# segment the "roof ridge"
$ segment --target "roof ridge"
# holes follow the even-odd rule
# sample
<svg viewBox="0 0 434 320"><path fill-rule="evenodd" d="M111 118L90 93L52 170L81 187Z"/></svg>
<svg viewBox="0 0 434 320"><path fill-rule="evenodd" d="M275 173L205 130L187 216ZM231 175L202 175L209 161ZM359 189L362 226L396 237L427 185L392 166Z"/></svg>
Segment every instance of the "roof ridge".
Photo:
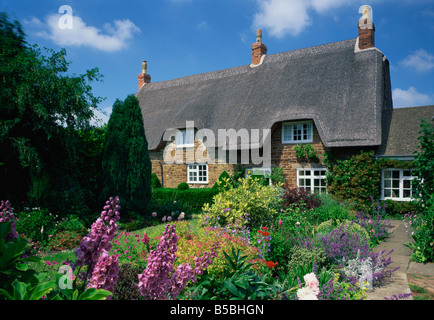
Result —
<svg viewBox="0 0 434 320"><path fill-rule="evenodd" d="M203 81L219 79L230 76L234 76L245 73L252 70L249 63L245 65L239 66L202 73L166 80L150 83L145 85L139 90L137 94L142 90L158 90L187 84L191 84ZM266 55L264 63L266 62L278 62L288 58L299 57L309 54L318 53L328 53L332 51L354 47L356 39L349 39L351 40L346 40L328 43L310 47L303 48L277 53Z"/></svg>

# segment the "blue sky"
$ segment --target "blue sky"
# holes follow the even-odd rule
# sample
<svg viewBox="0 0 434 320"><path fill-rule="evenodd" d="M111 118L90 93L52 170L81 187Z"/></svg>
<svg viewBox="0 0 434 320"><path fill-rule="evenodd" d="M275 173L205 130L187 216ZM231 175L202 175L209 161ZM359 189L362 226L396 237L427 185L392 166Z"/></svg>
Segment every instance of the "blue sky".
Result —
<svg viewBox="0 0 434 320"><path fill-rule="evenodd" d="M117 98L124 99L137 91L137 77L141 70L141 60L148 60L148 72L154 82L243 65L251 63L251 45L256 39L256 28L263 29L263 41L267 46L269 54L293 50L338 41L356 38L360 6L366 4L373 8L373 18L376 29L376 47L386 55L390 62L394 107L430 105L434 103L434 0L202 0L143 0L139 1L65 0L38 1L30 0L1 0L0 11L4 11L22 23L29 43L57 50L65 48L67 52L67 59L72 62L69 72L79 74L97 66L104 77L102 82L92 84L94 94L106 99L100 104L100 109L110 114L112 105ZM59 7L66 5L72 9L73 25L71 30L62 30L59 26L59 19L67 17L59 12ZM108 120L102 114L101 119Z"/></svg>

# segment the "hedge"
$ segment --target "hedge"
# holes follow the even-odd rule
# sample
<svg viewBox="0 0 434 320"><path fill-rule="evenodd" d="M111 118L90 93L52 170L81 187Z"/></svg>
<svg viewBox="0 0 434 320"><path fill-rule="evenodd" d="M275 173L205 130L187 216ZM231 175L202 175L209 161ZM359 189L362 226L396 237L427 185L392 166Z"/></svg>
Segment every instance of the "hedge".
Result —
<svg viewBox="0 0 434 320"><path fill-rule="evenodd" d="M213 197L219 193L219 191L215 189L211 188L192 188L185 190L180 190L176 188L160 188L152 190L152 199L156 202L162 204L166 203L169 201L180 201L193 207L194 211L200 211L205 203L213 203Z"/></svg>

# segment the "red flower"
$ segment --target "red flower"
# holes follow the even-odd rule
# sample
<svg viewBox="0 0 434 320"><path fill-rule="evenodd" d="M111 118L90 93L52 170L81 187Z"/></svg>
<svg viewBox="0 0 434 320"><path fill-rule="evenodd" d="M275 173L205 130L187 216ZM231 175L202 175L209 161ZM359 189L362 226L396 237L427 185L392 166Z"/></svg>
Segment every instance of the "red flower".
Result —
<svg viewBox="0 0 434 320"><path fill-rule="evenodd" d="M266 265L270 268L275 268L276 266L274 262L270 261L266 262Z"/></svg>
<svg viewBox="0 0 434 320"><path fill-rule="evenodd" d="M269 229L265 226L261 228L264 230L267 231Z"/></svg>

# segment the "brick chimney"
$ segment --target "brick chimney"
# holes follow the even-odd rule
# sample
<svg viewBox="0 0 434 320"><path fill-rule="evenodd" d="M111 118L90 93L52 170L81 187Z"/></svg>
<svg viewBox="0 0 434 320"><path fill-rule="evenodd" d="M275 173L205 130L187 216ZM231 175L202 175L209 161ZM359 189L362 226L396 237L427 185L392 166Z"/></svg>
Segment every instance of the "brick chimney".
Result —
<svg viewBox="0 0 434 320"><path fill-rule="evenodd" d="M262 43L262 30L258 28L257 33L257 39L255 43L251 45L252 53L252 63L251 65L252 67L260 65L262 61L261 61L263 56L266 55L267 51L267 47Z"/></svg>
<svg viewBox="0 0 434 320"><path fill-rule="evenodd" d="M151 81L151 77L148 73L147 75L147 61L142 61L142 73L138 75L138 89L140 90L142 86L146 83L150 83Z"/></svg>
<svg viewBox="0 0 434 320"><path fill-rule="evenodd" d="M374 24L372 20L372 9L369 5L365 5L360 8L359 13L362 13L362 17L359 20L358 25L359 39L358 37L359 45L359 49L361 50L375 47L375 28Z"/></svg>

